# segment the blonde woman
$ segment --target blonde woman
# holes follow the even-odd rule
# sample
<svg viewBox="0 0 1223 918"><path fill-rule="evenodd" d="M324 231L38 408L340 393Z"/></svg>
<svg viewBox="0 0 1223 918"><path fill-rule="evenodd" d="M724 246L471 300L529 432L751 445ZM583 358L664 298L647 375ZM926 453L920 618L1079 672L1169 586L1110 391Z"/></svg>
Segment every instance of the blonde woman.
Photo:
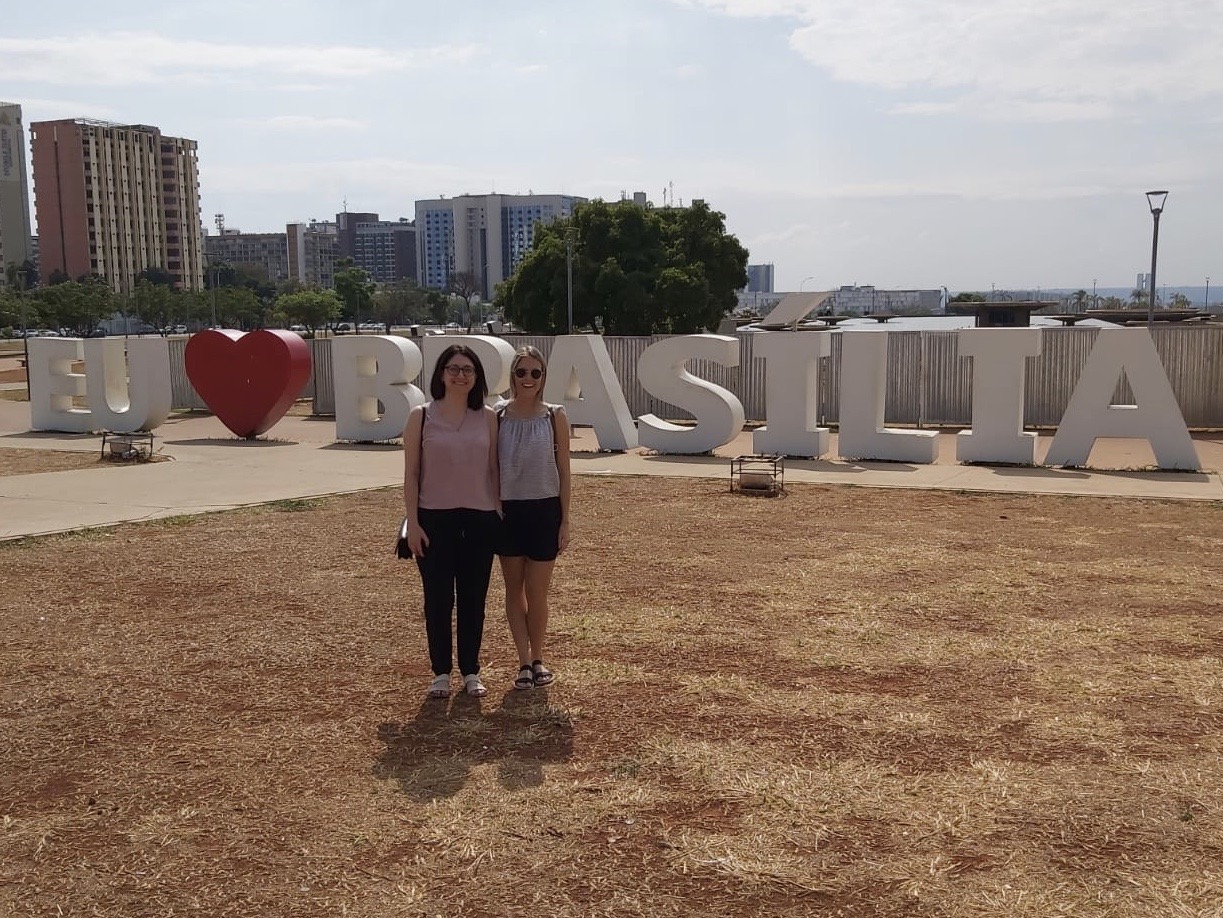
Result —
<svg viewBox="0 0 1223 918"><path fill-rule="evenodd" d="M543 356L535 347L525 346L518 350L511 365L511 398L499 410L498 448L501 496L505 519L499 553L506 591L506 616L521 664L513 685L521 690L549 686L555 676L543 661L549 611L548 596L555 560L568 546L570 517L570 427L562 407L550 405L542 400L547 371Z"/></svg>

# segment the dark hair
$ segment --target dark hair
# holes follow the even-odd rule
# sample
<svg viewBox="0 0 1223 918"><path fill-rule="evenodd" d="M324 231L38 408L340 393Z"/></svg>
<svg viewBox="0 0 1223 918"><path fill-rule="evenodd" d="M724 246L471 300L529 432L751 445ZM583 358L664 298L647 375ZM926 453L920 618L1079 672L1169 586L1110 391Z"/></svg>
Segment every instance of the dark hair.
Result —
<svg viewBox="0 0 1223 918"><path fill-rule="evenodd" d="M450 360L456 355L464 356L471 360L475 370L474 384L468 393L467 406L469 410L480 410L488 393L488 387L482 363L473 350L465 344L454 344L446 348L439 357L434 367L430 383L430 394L434 400L442 399L446 392L443 375Z"/></svg>

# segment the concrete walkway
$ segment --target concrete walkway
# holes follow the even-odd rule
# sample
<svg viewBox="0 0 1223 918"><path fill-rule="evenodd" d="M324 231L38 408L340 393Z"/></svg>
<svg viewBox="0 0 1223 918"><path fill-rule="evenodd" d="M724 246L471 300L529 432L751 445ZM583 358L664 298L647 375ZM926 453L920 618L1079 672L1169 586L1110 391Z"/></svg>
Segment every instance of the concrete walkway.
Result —
<svg viewBox="0 0 1223 918"><path fill-rule="evenodd" d="M178 414L156 431L155 452L173 461L124 465L104 463L85 469L0 477L0 540L20 537L396 485L402 480L402 452L396 445L345 445L334 442L334 423L330 418L286 417L261 440L238 441L213 417L202 414ZM784 469L787 483L1192 500L1223 500L1223 438L1202 437L1195 440L1206 471L1197 474L1138 471L1153 461L1146 441L1102 441L1092 453L1091 464L1116 471L966 466L954 462L954 434L941 436L939 461L932 465L828 460L788 460ZM575 474L621 474L724 479L729 487L729 457L752 452L750 433L745 433L710 457L651 456L638 449L624 454L600 453L589 430L579 430L572 459ZM0 448L100 452L101 436L29 432L29 411L27 403L0 400ZM1036 454L1042 458L1050 440L1042 436Z"/></svg>

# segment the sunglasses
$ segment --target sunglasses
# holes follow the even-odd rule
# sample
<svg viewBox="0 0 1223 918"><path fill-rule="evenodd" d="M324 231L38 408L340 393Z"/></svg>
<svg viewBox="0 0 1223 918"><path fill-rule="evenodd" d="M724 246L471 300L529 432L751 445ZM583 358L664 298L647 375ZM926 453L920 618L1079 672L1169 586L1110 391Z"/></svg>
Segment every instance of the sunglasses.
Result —
<svg viewBox="0 0 1223 918"><path fill-rule="evenodd" d="M520 367L515 369L514 373L517 378L522 379L526 377L529 374L531 378L536 380L540 379L543 374L543 371L537 368L528 369L526 368Z"/></svg>
<svg viewBox="0 0 1223 918"><path fill-rule="evenodd" d="M475 375L475 368L471 366L447 365L444 370L452 376L460 376L471 377Z"/></svg>

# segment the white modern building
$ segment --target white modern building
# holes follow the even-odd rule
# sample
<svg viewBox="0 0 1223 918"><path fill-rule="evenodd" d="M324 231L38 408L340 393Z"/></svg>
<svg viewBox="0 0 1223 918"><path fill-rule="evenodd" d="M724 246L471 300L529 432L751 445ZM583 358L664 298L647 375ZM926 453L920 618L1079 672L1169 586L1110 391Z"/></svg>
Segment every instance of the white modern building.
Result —
<svg viewBox="0 0 1223 918"><path fill-rule="evenodd" d="M0 287L7 283L3 268L10 264L21 264L34 256L31 250L31 216L29 202L29 185L26 161L26 141L20 104L0 102Z"/></svg>
<svg viewBox="0 0 1223 918"><path fill-rule="evenodd" d="M535 224L571 216L576 205L587 199L568 195L510 195L488 194L415 201L418 269L421 286L445 289L452 273L468 272L477 279L483 298L490 300L497 284L508 278L533 245Z"/></svg>
<svg viewBox="0 0 1223 918"><path fill-rule="evenodd" d="M945 310L945 292L942 288L932 289L904 289L884 290L869 286L846 285L833 291L832 310L834 314L853 313L864 315L887 313L904 313L919 312L940 313Z"/></svg>

